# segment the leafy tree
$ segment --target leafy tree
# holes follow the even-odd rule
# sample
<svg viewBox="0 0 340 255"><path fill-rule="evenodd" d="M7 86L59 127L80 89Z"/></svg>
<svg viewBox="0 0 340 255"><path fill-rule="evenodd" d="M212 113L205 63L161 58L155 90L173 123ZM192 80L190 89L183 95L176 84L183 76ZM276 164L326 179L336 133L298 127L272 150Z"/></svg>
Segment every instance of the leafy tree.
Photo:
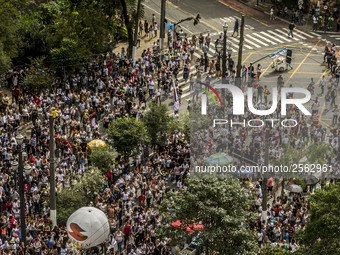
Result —
<svg viewBox="0 0 340 255"><path fill-rule="evenodd" d="M328 158L334 155L333 150L330 144L324 143L319 144L309 141L304 144L303 153L307 159L308 164L319 164L323 165L328 163ZM322 172L322 180L324 180L326 172Z"/></svg>
<svg viewBox="0 0 340 255"><path fill-rule="evenodd" d="M309 164L323 164L327 163L327 157L333 155L332 147L328 144L324 143L319 144L312 142L308 141L310 142L305 143L304 150L303 152L306 157Z"/></svg>
<svg viewBox="0 0 340 255"><path fill-rule="evenodd" d="M137 152L137 148L142 144L148 141L147 131L145 127L143 122L139 121L134 118L119 118L111 122L108 129L106 131L109 137L112 141L112 146L116 149L118 153L122 154L127 161L130 156L134 156Z"/></svg>
<svg viewBox="0 0 340 255"><path fill-rule="evenodd" d="M9 68L11 64L11 60L10 56L8 56L4 50L4 46L2 42L0 42L0 75L5 73Z"/></svg>
<svg viewBox="0 0 340 255"><path fill-rule="evenodd" d="M261 255L291 255L291 252L280 247L275 247L275 248L268 246L264 247L261 251Z"/></svg>
<svg viewBox="0 0 340 255"><path fill-rule="evenodd" d="M126 0L120 0L122 9L122 15L124 19L125 24L128 34L128 43L129 41L128 52L129 56L133 55L132 54L132 49L134 41L133 40L133 26L134 24L132 20L131 22L131 18L129 15Z"/></svg>
<svg viewBox="0 0 340 255"><path fill-rule="evenodd" d="M92 167L81 176L77 185L75 188L79 188L85 195L90 201L95 199L96 195L102 191L103 185L105 182L105 177L99 169L95 167Z"/></svg>
<svg viewBox="0 0 340 255"><path fill-rule="evenodd" d="M85 195L81 190L77 189L72 189L70 190L64 189L57 193L56 207L57 205L57 220L58 224L63 225L65 225L68 219L72 213L78 209L87 205L88 201L87 197L83 195Z"/></svg>
<svg viewBox="0 0 340 255"><path fill-rule="evenodd" d="M89 170L79 177L78 184L74 185L71 189L63 189L57 193L57 199L56 203L57 207L57 218L58 224L64 225L71 214L78 209L89 204L89 202L94 200L97 195L102 191L105 178L101 172L98 168L90 168Z"/></svg>
<svg viewBox="0 0 340 255"><path fill-rule="evenodd" d="M248 190L241 187L241 183L237 180L224 178L219 179L215 178L191 178L187 180L188 185L187 189L178 193L168 192L163 199L160 207L161 217L164 224L158 230L158 235L170 237L172 245L182 244L187 240L192 240L200 231L193 228L193 223L198 223L202 225L204 230L200 235L202 242L199 248L203 247L206 254L232 254L253 254L257 249L257 239L255 231L250 227L256 220L256 215L250 209L254 202L254 197ZM181 228L172 227L170 223L180 220L181 224ZM184 230L189 227L196 233L189 233Z"/></svg>
<svg viewBox="0 0 340 255"><path fill-rule="evenodd" d="M28 87L29 87L34 90L38 90L38 91L44 88L47 88L52 81L53 79L53 75L46 67L45 68L43 63L45 59L44 57L39 57L34 59L30 59L31 63L30 69L31 73L27 75L26 76L24 81Z"/></svg>
<svg viewBox="0 0 340 255"><path fill-rule="evenodd" d="M185 138L189 143L190 141L190 127L191 129L190 122L190 114L187 112L180 115L179 119L175 120L174 119L170 120L170 124L169 130L171 135L172 134L177 130L181 130L185 134Z"/></svg>
<svg viewBox="0 0 340 255"><path fill-rule="evenodd" d="M16 57L18 54L18 45L19 41L16 37L16 32L18 28L18 22L20 15L19 11L16 7L16 1L0 0L0 59L0 74L2 74L7 70L11 63L12 58Z"/></svg>
<svg viewBox="0 0 340 255"><path fill-rule="evenodd" d="M92 150L89 158L92 164L103 172L106 173L110 168L114 161L114 153L105 148L100 148L102 149L96 149Z"/></svg>
<svg viewBox="0 0 340 255"><path fill-rule="evenodd" d="M331 251L332 254L340 254L340 230L339 226L340 218L340 183L333 184L318 191L311 196L309 216L306 227L304 229L297 232L297 239L301 247L302 254L317 255L326 255Z"/></svg>
<svg viewBox="0 0 340 255"><path fill-rule="evenodd" d="M168 109L166 105L162 104L159 106L155 105L152 105L150 109L148 110L143 118L143 122L144 122L147 129L148 134L150 138L150 143L154 146L163 146L166 140L166 135L169 130L171 118L169 116Z"/></svg>
<svg viewBox="0 0 340 255"><path fill-rule="evenodd" d="M64 70L66 74L70 74L74 71L75 67L79 67L80 65L85 63L85 61L89 59L85 56L85 50L80 48L75 40L67 38L64 38L61 43L60 47L55 49L52 49L51 52L52 67L56 70L59 75L63 75L62 74Z"/></svg>
<svg viewBox="0 0 340 255"><path fill-rule="evenodd" d="M294 163L294 164L298 164L300 160L303 156L303 152L302 151L292 147L289 145L285 145L281 154L280 158L271 162L274 165L280 166L280 165L284 166L288 166ZM293 176L289 174L283 173L282 179L281 190L281 195L285 194L284 193L285 181L286 180L291 177L297 178L299 177L295 175Z"/></svg>

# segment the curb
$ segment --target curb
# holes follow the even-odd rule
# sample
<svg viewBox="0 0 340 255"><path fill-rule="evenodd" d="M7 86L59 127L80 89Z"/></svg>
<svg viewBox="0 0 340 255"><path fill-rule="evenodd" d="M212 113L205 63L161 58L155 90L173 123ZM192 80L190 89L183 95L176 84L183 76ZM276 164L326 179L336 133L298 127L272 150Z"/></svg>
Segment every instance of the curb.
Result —
<svg viewBox="0 0 340 255"><path fill-rule="evenodd" d="M266 13L264 14L270 15L270 13L265 9L261 7L254 5L250 5L248 1L238 0L238 1L247 6L261 12ZM318 32L319 32L325 34L325 35L330 34L337 34L340 32L327 31L324 33L324 31L320 30L315 31ZM297 28L305 32L310 32L311 28L310 30L304 26L300 26ZM276 16L275 19L277 19L288 24L290 24L290 22L289 21L282 18Z"/></svg>

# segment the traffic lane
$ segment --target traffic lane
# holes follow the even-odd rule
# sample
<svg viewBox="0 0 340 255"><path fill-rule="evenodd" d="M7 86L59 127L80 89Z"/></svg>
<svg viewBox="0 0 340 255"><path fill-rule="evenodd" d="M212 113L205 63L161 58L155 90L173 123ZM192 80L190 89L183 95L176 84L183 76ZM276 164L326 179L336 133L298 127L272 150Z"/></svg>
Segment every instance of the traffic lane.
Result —
<svg viewBox="0 0 340 255"><path fill-rule="evenodd" d="M216 1L196 0L192 0L182 1L173 0L168 3L175 6L195 16L199 13L202 18L202 21L206 22L210 24L217 30L222 31L223 29L222 27L224 23L220 22L220 18L226 18L236 16L241 18L242 14L240 11L232 9L224 4L220 2ZM245 13L246 19L245 24L249 25L253 27L258 30L263 30L269 28L261 23L251 18ZM229 30L233 29L234 22L229 22Z"/></svg>
<svg viewBox="0 0 340 255"><path fill-rule="evenodd" d="M195 26L193 24L193 20L189 21L186 21L180 24L180 28L178 27L176 28L183 29L184 34L185 33L189 36L192 34L196 34L200 32L212 32L212 31L216 32L210 27L201 22ZM181 20L189 17L193 17L195 15L190 15L167 3L166 6L166 11L165 18L167 19L168 23L172 24L176 23ZM160 13L161 9L160 2L161 1L151 0L150 1L143 3L145 12L145 15L144 15L146 19L151 20L152 16L154 13L156 17L156 21L159 25L160 21Z"/></svg>

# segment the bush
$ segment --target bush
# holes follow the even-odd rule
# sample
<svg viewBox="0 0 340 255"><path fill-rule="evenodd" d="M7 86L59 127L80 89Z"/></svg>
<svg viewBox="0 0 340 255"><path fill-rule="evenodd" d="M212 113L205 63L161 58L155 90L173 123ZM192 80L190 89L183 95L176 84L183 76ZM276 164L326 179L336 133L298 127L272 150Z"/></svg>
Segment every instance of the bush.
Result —
<svg viewBox="0 0 340 255"><path fill-rule="evenodd" d="M82 207L87 206L90 202L94 200L97 195L103 190L103 185L105 181L105 176L103 176L98 168L91 168L80 177L77 185L75 185L69 189L63 189L56 194L57 218L57 222L61 225L65 225L70 215L78 209Z"/></svg>
<svg viewBox="0 0 340 255"><path fill-rule="evenodd" d="M118 39L121 40L126 40L128 39L128 35L127 28L125 27L121 27L119 28L118 29L118 34L119 32Z"/></svg>
<svg viewBox="0 0 340 255"><path fill-rule="evenodd" d="M92 150L90 155L89 158L93 166L98 168L101 172L105 174L111 167L114 161L114 153L105 148L100 148L102 149L94 149Z"/></svg>
<svg viewBox="0 0 340 255"><path fill-rule="evenodd" d="M293 177L295 178L294 183L297 185L302 186L300 187L304 190L306 190L306 186L307 188L305 181L299 177Z"/></svg>

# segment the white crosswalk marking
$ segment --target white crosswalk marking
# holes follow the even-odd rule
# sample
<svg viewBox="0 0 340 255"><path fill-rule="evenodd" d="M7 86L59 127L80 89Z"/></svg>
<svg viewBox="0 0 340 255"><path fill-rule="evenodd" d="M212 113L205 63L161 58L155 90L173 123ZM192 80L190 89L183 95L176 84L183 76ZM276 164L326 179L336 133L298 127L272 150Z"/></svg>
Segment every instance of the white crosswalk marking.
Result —
<svg viewBox="0 0 340 255"><path fill-rule="evenodd" d="M238 44L239 42L239 40L234 38L235 37L229 37L227 38L234 41ZM245 47L249 49L254 49L246 44L244 44L244 48Z"/></svg>
<svg viewBox="0 0 340 255"><path fill-rule="evenodd" d="M220 20L227 23L234 22L234 18L232 17L226 17L224 18L220 18Z"/></svg>
<svg viewBox="0 0 340 255"><path fill-rule="evenodd" d="M318 34L313 32L308 32L311 34L317 37L321 37L322 36Z"/></svg>
<svg viewBox="0 0 340 255"><path fill-rule="evenodd" d="M280 30L281 29L275 29L276 31L286 36L287 36L288 33L285 32ZM299 41L299 39L295 38L296 35L293 36L295 37L291 38L296 41Z"/></svg>
<svg viewBox="0 0 340 255"><path fill-rule="evenodd" d="M255 38L249 34L247 34L246 37L250 38L250 39L259 43L265 46L267 46L269 45Z"/></svg>
<svg viewBox="0 0 340 255"><path fill-rule="evenodd" d="M274 45L278 44L274 42L273 41L266 38L257 33L253 33L252 35L259 37L259 38L268 42Z"/></svg>
<svg viewBox="0 0 340 255"><path fill-rule="evenodd" d="M314 36L309 35L309 34L297 29L295 29L295 31L306 36L310 38L314 38Z"/></svg>
<svg viewBox="0 0 340 255"><path fill-rule="evenodd" d="M272 34L277 37L282 38L280 39L284 40L288 42L291 42L291 40L284 37L280 35L279 35L273 31L269 30L267 32Z"/></svg>
<svg viewBox="0 0 340 255"><path fill-rule="evenodd" d="M262 31L261 33L260 31L261 34L267 37L280 43L282 43L282 41L272 36L267 33Z"/></svg>
<svg viewBox="0 0 340 255"><path fill-rule="evenodd" d="M259 48L263 47L259 45L254 43L255 42L253 42L249 40L248 41L246 37L245 41L247 44L251 44L255 46L253 47Z"/></svg>
<svg viewBox="0 0 340 255"><path fill-rule="evenodd" d="M293 31L294 39L296 37L300 38L304 40L308 39L307 38L298 33L294 33ZM283 29L284 32L282 32L286 34L286 31L287 30Z"/></svg>
<svg viewBox="0 0 340 255"><path fill-rule="evenodd" d="M248 29L253 30L255 28L249 25L245 25L245 29Z"/></svg>
<svg viewBox="0 0 340 255"><path fill-rule="evenodd" d="M340 35L328 35L331 37L338 37Z"/></svg>

